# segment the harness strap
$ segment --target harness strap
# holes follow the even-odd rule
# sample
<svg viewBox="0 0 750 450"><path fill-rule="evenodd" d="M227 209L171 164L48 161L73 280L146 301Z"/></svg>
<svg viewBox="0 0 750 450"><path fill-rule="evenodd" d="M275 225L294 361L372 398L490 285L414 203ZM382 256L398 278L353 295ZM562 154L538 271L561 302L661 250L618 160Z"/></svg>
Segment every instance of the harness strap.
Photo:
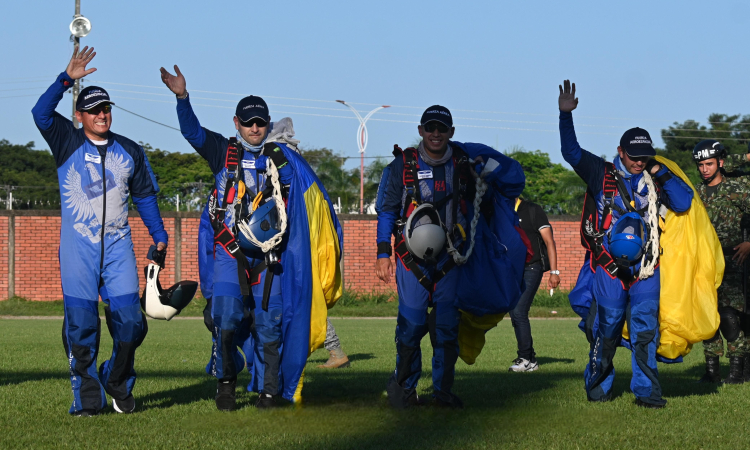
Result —
<svg viewBox="0 0 750 450"><path fill-rule="evenodd" d="M224 187L224 194L220 204L218 198L218 191L215 187L209 199L209 214L214 232L214 249L219 245L233 258L237 261L238 277L242 295L250 295L248 281L251 271L249 264L244 254L241 250L233 232L225 225L226 209L234 204L235 198L238 194L240 152L241 151L236 138L232 137L229 141L225 159L225 167L227 171L226 183Z"/></svg>

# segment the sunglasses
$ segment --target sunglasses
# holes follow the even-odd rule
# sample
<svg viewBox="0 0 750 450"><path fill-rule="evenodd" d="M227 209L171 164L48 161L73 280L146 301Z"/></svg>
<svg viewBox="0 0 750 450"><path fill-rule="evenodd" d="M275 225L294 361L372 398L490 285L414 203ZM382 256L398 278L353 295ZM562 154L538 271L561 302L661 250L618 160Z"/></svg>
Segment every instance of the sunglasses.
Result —
<svg viewBox="0 0 750 450"><path fill-rule="evenodd" d="M107 114L111 112L112 108L111 104L107 104L103 105L98 105L95 107L83 111L85 112L92 115L97 115L101 112L103 112Z"/></svg>
<svg viewBox="0 0 750 450"><path fill-rule="evenodd" d="M432 121L427 123L422 126L424 130L428 133L432 133L433 132L437 129L439 133L448 133L449 129L449 127L442 123L434 121Z"/></svg>
<svg viewBox="0 0 750 450"><path fill-rule="evenodd" d="M244 127L251 128L255 125L256 125L260 128L268 126L268 122L260 118L256 117L248 121L240 121L241 125Z"/></svg>

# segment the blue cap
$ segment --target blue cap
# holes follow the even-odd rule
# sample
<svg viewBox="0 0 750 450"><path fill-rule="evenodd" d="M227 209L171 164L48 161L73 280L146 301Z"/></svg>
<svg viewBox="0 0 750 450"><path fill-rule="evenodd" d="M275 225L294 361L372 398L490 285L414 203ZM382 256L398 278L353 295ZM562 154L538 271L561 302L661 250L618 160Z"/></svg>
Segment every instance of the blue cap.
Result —
<svg viewBox="0 0 750 450"><path fill-rule="evenodd" d="M270 117L267 104L261 97L251 95L242 99L238 104L235 113L238 119L242 122L247 122L255 118L259 118L267 122L270 122Z"/></svg>
<svg viewBox="0 0 750 450"><path fill-rule="evenodd" d="M76 110L81 111L90 109L102 103L115 104L111 100L106 90L97 86L88 86L79 93L76 103Z"/></svg>
<svg viewBox="0 0 750 450"><path fill-rule="evenodd" d="M453 127L452 116L449 110L445 107L438 105L433 105L426 109L421 117L420 124L424 125L429 122L434 121L440 122L450 128Z"/></svg>
<svg viewBox="0 0 750 450"><path fill-rule="evenodd" d="M648 132L644 129L636 127L626 131L621 138L620 142L620 146L629 157L652 157L656 155L655 149L653 147L651 138Z"/></svg>

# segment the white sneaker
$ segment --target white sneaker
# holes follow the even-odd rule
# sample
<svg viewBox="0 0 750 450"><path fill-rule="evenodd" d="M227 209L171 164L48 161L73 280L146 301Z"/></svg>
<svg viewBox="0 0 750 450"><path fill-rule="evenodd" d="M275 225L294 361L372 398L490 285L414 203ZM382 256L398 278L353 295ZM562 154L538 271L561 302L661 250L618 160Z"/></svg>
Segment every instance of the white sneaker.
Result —
<svg viewBox="0 0 750 450"><path fill-rule="evenodd" d="M509 371L514 372L529 372L537 370L540 367L536 361L530 361L524 358L518 358L513 361L513 365L509 367Z"/></svg>

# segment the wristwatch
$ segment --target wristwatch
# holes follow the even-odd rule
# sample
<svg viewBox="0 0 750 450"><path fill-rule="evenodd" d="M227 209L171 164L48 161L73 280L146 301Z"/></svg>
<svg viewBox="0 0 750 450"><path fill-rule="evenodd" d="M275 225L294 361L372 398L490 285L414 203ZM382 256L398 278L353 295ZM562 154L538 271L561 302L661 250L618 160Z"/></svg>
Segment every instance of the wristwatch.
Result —
<svg viewBox="0 0 750 450"><path fill-rule="evenodd" d="M558 275L558 276L560 275L560 271L558 270L551 270L549 273L553 275Z"/></svg>

